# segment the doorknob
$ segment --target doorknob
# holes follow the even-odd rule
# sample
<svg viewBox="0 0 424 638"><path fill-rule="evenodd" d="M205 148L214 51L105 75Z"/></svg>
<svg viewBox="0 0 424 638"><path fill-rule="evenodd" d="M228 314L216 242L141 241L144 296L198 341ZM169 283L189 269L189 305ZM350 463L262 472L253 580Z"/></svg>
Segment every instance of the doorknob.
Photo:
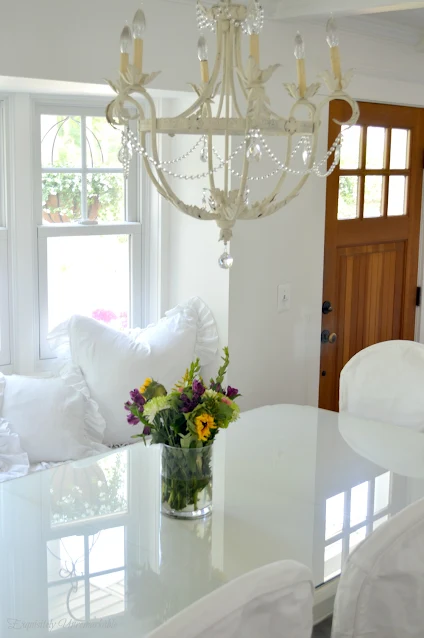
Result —
<svg viewBox="0 0 424 638"><path fill-rule="evenodd" d="M331 302L327 301L324 301L322 308L322 311L325 316L333 311L333 308Z"/></svg>
<svg viewBox="0 0 424 638"><path fill-rule="evenodd" d="M327 343L332 344L336 343L337 339L337 335L336 333L332 333L331 334L329 330L323 330L321 336L321 341L324 345L325 344Z"/></svg>

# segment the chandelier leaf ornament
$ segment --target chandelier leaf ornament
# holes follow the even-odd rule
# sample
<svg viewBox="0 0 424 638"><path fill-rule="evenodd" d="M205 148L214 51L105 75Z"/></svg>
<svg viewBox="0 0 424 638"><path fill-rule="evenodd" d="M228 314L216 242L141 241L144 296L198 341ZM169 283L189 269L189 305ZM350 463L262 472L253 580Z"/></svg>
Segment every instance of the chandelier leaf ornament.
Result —
<svg viewBox="0 0 424 638"><path fill-rule="evenodd" d="M122 146L119 157L127 174L134 152L142 157L148 174L158 192L181 212L200 220L215 220L220 230L220 237L225 247L218 263L223 268L230 268L233 263L228 247L236 221L259 219L273 214L285 206L297 196L311 175L325 178L334 171L340 159L341 132L323 157L317 158L320 127L323 111L333 99L344 100L351 108L351 117L345 122L337 122L344 127L354 126L359 118L358 103L346 92L352 77L352 70L342 76L337 28L333 16L327 22L327 42L330 48L331 70L320 74L321 83L308 84L306 78L305 45L300 32L295 36L294 47L297 69L297 82L283 85L294 102L285 118L272 109L266 86L278 69L279 64L261 69L259 36L264 24L264 12L258 0L249 0L248 6L223 0L211 7L205 7L197 0L197 23L200 31L210 31L216 35L216 55L214 64L210 68L208 45L204 34L198 40L201 83L191 83L195 96L191 107L174 117L157 118L155 102L146 88L157 76L159 72L147 73L143 71L143 37L146 26L145 16L141 8L136 12L132 27L125 26L121 36L120 76L116 82L108 82L117 95L107 107L106 117L111 125L123 127ZM190 135L196 138L190 149L180 157L164 161L159 153L161 135ZM180 181L199 182L197 205L187 203L178 195L176 185ZM198 173L188 173L176 167L194 153L198 153ZM316 104L313 100L324 83L329 93ZM249 40L249 54L243 62L242 43L244 34ZM252 192L259 182L261 198L254 201ZM265 163L273 168L265 174L259 167ZM264 197L263 183L270 183L268 194ZM130 127L132 120L137 123L137 135Z"/></svg>

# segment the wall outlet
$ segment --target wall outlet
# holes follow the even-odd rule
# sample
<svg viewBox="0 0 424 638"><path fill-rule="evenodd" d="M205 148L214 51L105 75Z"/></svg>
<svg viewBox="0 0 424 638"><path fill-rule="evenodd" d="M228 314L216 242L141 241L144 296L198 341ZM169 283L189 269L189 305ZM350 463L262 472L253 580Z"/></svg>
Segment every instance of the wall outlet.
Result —
<svg viewBox="0 0 424 638"><path fill-rule="evenodd" d="M278 295L277 308L277 312L280 313L290 310L291 300L291 284L283 284L278 286Z"/></svg>

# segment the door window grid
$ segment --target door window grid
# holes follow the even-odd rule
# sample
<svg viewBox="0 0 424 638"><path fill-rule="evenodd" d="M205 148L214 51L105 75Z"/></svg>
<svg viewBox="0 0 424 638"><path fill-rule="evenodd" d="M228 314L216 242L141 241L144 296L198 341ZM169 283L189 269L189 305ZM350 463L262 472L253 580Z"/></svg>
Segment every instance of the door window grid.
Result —
<svg viewBox="0 0 424 638"><path fill-rule="evenodd" d="M391 514L391 494L392 476L390 472L369 481L337 495L326 501L326 508L324 562L324 583L340 575L343 566L349 554L357 544L372 533L375 529L389 518ZM362 499L358 499L355 505L355 491L362 487ZM381 500L388 503L385 507L375 508ZM359 513L362 507L364 508L363 516ZM355 518L358 522L354 524Z"/></svg>
<svg viewBox="0 0 424 638"><path fill-rule="evenodd" d="M344 128L344 143L342 148L339 175L339 193L337 219L344 220L392 217L407 214L407 199L408 181L410 174L410 131L406 129L388 128L358 125L349 129Z"/></svg>

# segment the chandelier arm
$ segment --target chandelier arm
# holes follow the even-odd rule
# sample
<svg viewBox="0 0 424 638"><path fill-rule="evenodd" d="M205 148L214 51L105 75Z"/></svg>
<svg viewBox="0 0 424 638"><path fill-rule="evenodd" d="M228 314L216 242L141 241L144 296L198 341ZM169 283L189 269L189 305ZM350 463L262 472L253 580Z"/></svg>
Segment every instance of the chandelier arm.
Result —
<svg viewBox="0 0 424 638"><path fill-rule="evenodd" d="M230 143L228 127L231 114L230 110L231 106L231 87L230 76L232 76L232 66L233 54L232 45L233 27L231 23L229 29L226 34L226 52L224 57L226 61L225 76L225 84L222 91L225 93L225 116L226 120L225 141L225 152L224 159L225 157L224 176L224 190L227 196L229 192L229 167Z"/></svg>
<svg viewBox="0 0 424 638"><path fill-rule="evenodd" d="M221 28L221 46L224 52L222 64L222 79L220 96L218 109L217 112L217 118L221 117L223 109L226 92L226 84L227 80L226 76L227 70L227 66L225 65L228 55L228 40L227 35L222 30L222 25Z"/></svg>
<svg viewBox="0 0 424 638"><path fill-rule="evenodd" d="M245 73L242 61L241 48L241 30L237 28L236 33L235 60L239 84L241 88L243 94L246 100L247 100L248 93L246 89L247 77Z"/></svg>
<svg viewBox="0 0 424 638"><path fill-rule="evenodd" d="M234 72L232 69L230 75L231 88L231 92L233 99L233 107L235 111L239 118L243 119L243 115L239 107L238 102L236 88L234 78ZM237 64L236 60L236 56L237 42L236 35L239 30L240 32L240 27L234 27L232 24L231 29L235 32L234 37L231 38L231 41L234 42L234 49L232 53L231 57L232 63L234 59L234 68Z"/></svg>
<svg viewBox="0 0 424 638"><path fill-rule="evenodd" d="M222 48L223 32L221 23L218 23L217 34L217 51L214 68L209 81L201 94L195 102L187 109L179 115L176 119L188 117L197 111L207 101L212 98L217 85L217 82L221 68L222 56L223 46Z"/></svg>
<svg viewBox="0 0 424 638"><path fill-rule="evenodd" d="M209 178L209 182L211 193L216 189L215 182L214 166L213 151L213 136L211 127L210 126L207 137L208 143L208 160ZM212 111L211 104L207 105L208 118L210 119L212 115Z"/></svg>

